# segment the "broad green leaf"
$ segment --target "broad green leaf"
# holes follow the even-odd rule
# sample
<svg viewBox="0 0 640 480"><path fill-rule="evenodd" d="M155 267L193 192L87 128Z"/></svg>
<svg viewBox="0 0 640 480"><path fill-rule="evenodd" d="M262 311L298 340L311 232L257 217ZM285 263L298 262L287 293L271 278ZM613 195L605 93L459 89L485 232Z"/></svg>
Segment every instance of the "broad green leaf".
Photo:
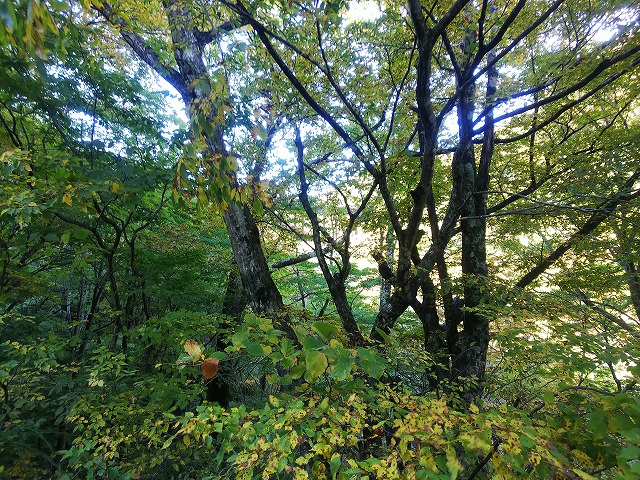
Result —
<svg viewBox="0 0 640 480"><path fill-rule="evenodd" d="M309 351L306 355L306 369L309 374L313 377L318 377L324 373L328 366L328 362L326 357L324 353L317 351Z"/></svg>
<svg viewBox="0 0 640 480"><path fill-rule="evenodd" d="M309 336L304 338L303 337L302 344L304 349L307 350L317 350L322 349L326 347L325 343L318 339L314 337Z"/></svg>
<svg viewBox="0 0 640 480"><path fill-rule="evenodd" d="M306 364L305 362L302 362L290 369L290 377L295 380L301 378L304 373L305 373L307 369Z"/></svg>
<svg viewBox="0 0 640 480"><path fill-rule="evenodd" d="M271 351L271 347L267 345L263 345L258 342L248 342L246 345L247 352L253 356L263 356L268 355Z"/></svg>
<svg viewBox="0 0 640 480"><path fill-rule="evenodd" d="M321 321L317 321L312 324L311 327L325 342L329 342L339 331L340 329L336 326L327 322Z"/></svg>
<svg viewBox="0 0 640 480"><path fill-rule="evenodd" d="M358 355L360 359L360 366L366 374L374 378L379 379L385 371L385 363L383 358L370 349L362 348L358 348Z"/></svg>
<svg viewBox="0 0 640 480"><path fill-rule="evenodd" d="M601 438L605 436L607 432L607 423L606 418L603 413L595 411L597 412L591 412L588 416L588 425L589 431L593 434L595 438Z"/></svg>
<svg viewBox="0 0 640 480"><path fill-rule="evenodd" d="M330 372L339 382L348 378L351 372L352 367L355 363L354 360L347 349L341 348L333 348L336 355L335 359L334 359L331 364Z"/></svg>

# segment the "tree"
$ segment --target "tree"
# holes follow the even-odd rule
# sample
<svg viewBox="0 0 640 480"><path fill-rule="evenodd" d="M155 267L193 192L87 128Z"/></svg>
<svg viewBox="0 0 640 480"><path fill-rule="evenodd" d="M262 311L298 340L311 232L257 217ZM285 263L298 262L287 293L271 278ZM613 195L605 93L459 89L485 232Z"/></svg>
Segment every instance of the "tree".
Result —
<svg viewBox="0 0 640 480"><path fill-rule="evenodd" d="M425 324L425 344L440 337L434 344L445 351L452 363L451 378L466 377L484 378L489 335L489 319L481 314L489 281L487 259L487 217L504 214L508 205L537 192L545 181L569 166L558 159L546 159L546 172L540 176L534 152L542 135L553 135L554 124L568 125L579 111L596 108L602 95L636 69L638 50L633 24L621 25L619 34L600 44L591 37L604 19L625 17L627 4L617 2L592 6L561 2L551 4L482 2L477 5L461 1L429 7L410 1L406 11L412 23L398 28L404 6L388 5L373 28L377 33L401 35L404 50L366 43L377 59L367 67L356 63L355 75L346 67L358 54L359 44L349 50L349 38L368 29L341 25L338 13L343 5L337 2L318 7L299 5L281 11L286 21L271 22L268 5L220 2L252 26L257 38L310 109L329 126L366 169L385 204L387 220L393 227L398 247L393 293L378 314L371 337L382 341L379 330L388 334L399 316L411 306ZM577 239L589 234L610 217L622 202L634 200L637 194L633 189L639 171L632 170L602 192L606 200L592 216L578 222L576 232L512 285L517 289L526 288L574 245ZM530 185L491 206L488 202L496 145L528 144L531 151ZM393 187L392 158L407 150L411 155L402 160L413 161L416 178L400 195L410 194L409 214L401 214ZM452 152L449 195L447 207L438 209L443 200L434 195L434 168ZM620 108L584 122L603 131L630 106L623 102ZM450 271L460 267L464 280L459 301L451 290ZM369 100L373 81L393 86L393 90L382 91L386 99ZM330 291L335 278L345 277L349 260L345 257L335 276L323 267ZM449 114L457 114L458 126L449 143L443 141ZM446 324L440 325L434 315L436 298L441 298ZM454 245L461 245L461 256L448 263L445 252ZM436 269L440 293L434 296L429 273ZM501 79L509 65L516 69L514 82ZM430 245L424 245L423 219L428 221ZM304 174L300 175L303 204L307 188ZM322 266L323 248L316 242L315 250ZM558 35L557 43L542 41L548 35ZM410 72L414 54L417 62L415 75ZM308 211L312 225L318 223L313 212ZM496 139L496 125L500 125L501 137ZM346 330L353 330L342 314ZM409 113L415 101L417 115ZM563 29L571 29L571 35L563 36ZM385 273L392 270L381 261ZM308 76L314 70L321 78ZM388 106L390 120L384 119ZM471 400L479 390L470 391ZM359 90L352 82L361 81ZM413 85L414 95L407 91Z"/></svg>

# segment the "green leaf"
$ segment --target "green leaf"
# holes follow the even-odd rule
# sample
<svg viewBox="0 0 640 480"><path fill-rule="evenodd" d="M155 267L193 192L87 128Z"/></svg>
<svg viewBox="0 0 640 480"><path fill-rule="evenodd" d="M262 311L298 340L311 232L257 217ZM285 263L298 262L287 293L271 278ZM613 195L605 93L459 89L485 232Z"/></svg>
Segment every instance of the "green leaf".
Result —
<svg viewBox="0 0 640 480"><path fill-rule="evenodd" d="M308 351L306 357L306 370L312 377L316 378L323 374L328 367L328 363L327 358L324 353L317 351Z"/></svg>
<svg viewBox="0 0 640 480"><path fill-rule="evenodd" d="M369 349L363 348L358 348L358 355L360 358L360 364L365 373L370 376L374 378L379 379L382 375L384 373L385 367L383 358L378 355L373 351Z"/></svg>
<svg viewBox="0 0 640 480"><path fill-rule="evenodd" d="M340 329L336 326L327 322L321 321L317 321L310 326L325 342L329 342L339 331Z"/></svg>
<svg viewBox="0 0 640 480"><path fill-rule="evenodd" d="M537 444L536 440L535 440L524 434L520 436L520 441L523 447L527 448L531 448L535 446Z"/></svg>
<svg viewBox="0 0 640 480"><path fill-rule="evenodd" d="M249 354L253 356L263 356L267 355L271 352L271 348L267 345L266 347L258 342L251 342L246 345L246 349Z"/></svg>
<svg viewBox="0 0 640 480"><path fill-rule="evenodd" d="M248 337L247 333L243 331L240 331L233 334L232 338L232 342L235 347L239 347L243 345L244 345L245 341L247 341Z"/></svg>
<svg viewBox="0 0 640 480"><path fill-rule="evenodd" d="M301 363L297 365L290 370L290 377L295 380L301 378L304 373L305 373L306 369L306 364L302 362Z"/></svg>
<svg viewBox="0 0 640 480"><path fill-rule="evenodd" d="M385 332L381 329L380 328L376 328L377 333L383 338L384 342L384 343L388 345L393 344L393 339Z"/></svg>
<svg viewBox="0 0 640 480"><path fill-rule="evenodd" d="M264 211L264 208L262 202L259 198L255 197L253 201L253 208L256 213L259 217L263 215Z"/></svg>
<svg viewBox="0 0 640 480"><path fill-rule="evenodd" d="M218 351L213 353L208 357L219 359L217 360L224 360L228 358L228 354L222 351Z"/></svg>
<svg viewBox="0 0 640 480"><path fill-rule="evenodd" d="M204 122L200 124L201 127L204 133L209 137L214 135L214 129L211 123L205 120Z"/></svg>
<svg viewBox="0 0 640 480"><path fill-rule="evenodd" d="M314 337L305 337L302 341L302 343L304 350L317 350L322 349L326 347L325 343L318 339Z"/></svg>
<svg viewBox="0 0 640 480"><path fill-rule="evenodd" d="M594 438L603 438L607 433L607 425L606 418L603 413L597 411L589 413L588 427L590 432L593 434Z"/></svg>
<svg viewBox="0 0 640 480"><path fill-rule="evenodd" d="M628 445L620 450L619 457L620 458L627 461L640 459L640 447L633 445Z"/></svg>
<svg viewBox="0 0 640 480"><path fill-rule="evenodd" d="M346 380L349 376L351 372L352 367L355 363L348 350L343 348L335 348L334 351L336 354L336 359L332 362L330 372L338 381Z"/></svg>
<svg viewBox="0 0 640 480"><path fill-rule="evenodd" d="M342 462L341 455L338 453L333 453L330 463L330 470L332 478L335 478L341 466Z"/></svg>

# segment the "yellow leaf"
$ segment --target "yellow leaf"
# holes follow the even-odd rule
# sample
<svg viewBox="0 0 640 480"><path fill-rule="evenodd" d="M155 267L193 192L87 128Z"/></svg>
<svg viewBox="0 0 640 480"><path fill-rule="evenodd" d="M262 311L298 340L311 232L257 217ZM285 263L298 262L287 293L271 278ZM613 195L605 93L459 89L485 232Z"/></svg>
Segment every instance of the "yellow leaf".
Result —
<svg viewBox="0 0 640 480"><path fill-rule="evenodd" d="M111 186L111 190L114 194L118 194L121 190L121 189L120 185L116 182L113 182Z"/></svg>
<svg viewBox="0 0 640 480"><path fill-rule="evenodd" d="M71 195L68 193L64 193L63 198L63 202L69 206L72 206L73 202Z"/></svg>
<svg viewBox="0 0 640 480"><path fill-rule="evenodd" d="M193 339L190 339L185 342L184 349L187 354L191 357L194 362L200 358L202 354L201 349L197 341Z"/></svg>
<svg viewBox="0 0 640 480"><path fill-rule="evenodd" d="M40 59L45 61L48 60L48 56L46 52L40 45L36 46L34 50L36 55Z"/></svg>

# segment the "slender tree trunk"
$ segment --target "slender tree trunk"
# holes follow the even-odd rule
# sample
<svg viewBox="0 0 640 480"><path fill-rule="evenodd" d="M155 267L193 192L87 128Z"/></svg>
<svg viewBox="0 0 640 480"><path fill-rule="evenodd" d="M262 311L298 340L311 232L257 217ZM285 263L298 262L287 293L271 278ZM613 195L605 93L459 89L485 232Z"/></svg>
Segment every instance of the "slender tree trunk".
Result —
<svg viewBox="0 0 640 480"><path fill-rule="evenodd" d="M91 304L90 309L87 316L82 334L82 341L78 350L77 355L78 358L82 358L86 352L87 347L89 343L91 335L91 330L95 316L98 310L98 306L104 295L104 281L98 280L93 289Z"/></svg>
<svg viewBox="0 0 640 480"><path fill-rule="evenodd" d="M630 294L631 301L637 317L640 321L640 263L628 262L621 261L620 263L627 274L627 282Z"/></svg>
<svg viewBox="0 0 640 480"><path fill-rule="evenodd" d="M392 228L387 228L386 233L382 229L380 237L380 250L385 249L387 263L390 267L393 263L393 259L395 251L395 239ZM381 275L380 278L380 286L379 307L382 308L389 300L391 293L392 284Z"/></svg>
<svg viewBox="0 0 640 480"><path fill-rule="evenodd" d="M334 304L343 326L348 335L351 345L365 345L366 342L354 317L346 295L345 282L350 269L348 245L348 231L346 236L342 254L342 264L336 273L332 273L326 261L320 235L320 229L317 214L311 206L308 196L309 185L306 178L303 156L304 149L299 130L296 136L296 143L298 154L298 173L300 185L299 198L312 226L312 233L315 251L317 260L326 282Z"/></svg>
<svg viewBox="0 0 640 480"><path fill-rule="evenodd" d="M231 326L240 322L243 312L247 305L247 297L243 286L238 267L234 264L228 275L226 288L223 302L222 313L226 318L221 325L222 329L226 330ZM221 407L228 408L231 398L229 379L228 362L220 362L218 373L207 385L206 397L208 401L219 403ZM223 335L217 334L215 349L222 352L229 344L226 340Z"/></svg>
<svg viewBox="0 0 640 480"><path fill-rule="evenodd" d="M107 274L111 291L113 298L113 306L115 310L114 319L114 326L110 343L109 350L114 353L116 347L118 338L123 326L122 322L123 308L121 300L119 288L116 278L114 260L116 246L119 244L120 232L117 232L113 250L106 253ZM123 346L126 345L126 340L123 335Z"/></svg>

